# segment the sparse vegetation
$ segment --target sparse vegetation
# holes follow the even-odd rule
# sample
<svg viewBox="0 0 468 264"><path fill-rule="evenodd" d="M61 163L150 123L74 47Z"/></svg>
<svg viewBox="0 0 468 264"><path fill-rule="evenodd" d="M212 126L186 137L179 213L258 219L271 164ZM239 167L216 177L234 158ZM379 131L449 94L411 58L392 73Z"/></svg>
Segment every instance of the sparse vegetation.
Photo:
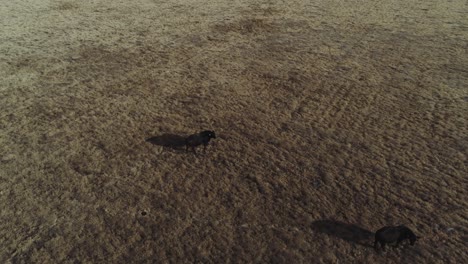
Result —
<svg viewBox="0 0 468 264"><path fill-rule="evenodd" d="M407 0L371 1L297 1L149 1L28 1L10 0L0 5L0 232L0 263L72 263L76 260L95 263L194 262L233 263L463 263L467 258L467 174L468 58L466 51L468 28L466 1ZM425 236L413 246L378 253L373 250L373 232L385 225L405 225ZM204 156L185 154L183 136L208 128L216 131L217 138Z"/></svg>

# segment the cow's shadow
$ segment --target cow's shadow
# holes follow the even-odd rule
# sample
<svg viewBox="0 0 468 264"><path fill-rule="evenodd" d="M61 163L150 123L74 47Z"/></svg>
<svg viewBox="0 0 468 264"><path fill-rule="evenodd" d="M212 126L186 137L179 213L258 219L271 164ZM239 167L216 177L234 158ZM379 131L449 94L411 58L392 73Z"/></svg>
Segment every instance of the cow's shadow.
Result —
<svg viewBox="0 0 468 264"><path fill-rule="evenodd" d="M373 247L369 242L373 237L374 233L370 231L360 227L356 225L333 220L319 220L312 223L311 228L316 232L323 233L328 235L337 237L345 241L361 245L367 247Z"/></svg>
<svg viewBox="0 0 468 264"><path fill-rule="evenodd" d="M146 142L152 143L152 144L176 150L182 150L185 145L185 137L183 136L178 135L174 134L161 134L163 135L156 136L149 138L146 139Z"/></svg>

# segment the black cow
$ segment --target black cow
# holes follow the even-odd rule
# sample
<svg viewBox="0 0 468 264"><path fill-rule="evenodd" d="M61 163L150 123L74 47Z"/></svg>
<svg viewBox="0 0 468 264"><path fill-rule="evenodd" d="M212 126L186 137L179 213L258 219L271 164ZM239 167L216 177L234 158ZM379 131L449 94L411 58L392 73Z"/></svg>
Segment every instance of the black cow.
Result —
<svg viewBox="0 0 468 264"><path fill-rule="evenodd" d="M195 148L196 147L202 144L203 144L204 148L204 152L206 152L206 148L208 145L211 138L216 138L215 132L213 131L206 130L201 132L197 134L195 134L188 136L185 140L186 150L187 152L190 147L194 153L196 153Z"/></svg>
<svg viewBox="0 0 468 264"><path fill-rule="evenodd" d="M385 245L397 242L395 248L404 240L409 240L411 245L414 245L416 241L419 237L418 237L407 227L403 225L398 226L387 226L380 229L376 231L375 236L374 249L377 250L379 242L381 246L385 252Z"/></svg>

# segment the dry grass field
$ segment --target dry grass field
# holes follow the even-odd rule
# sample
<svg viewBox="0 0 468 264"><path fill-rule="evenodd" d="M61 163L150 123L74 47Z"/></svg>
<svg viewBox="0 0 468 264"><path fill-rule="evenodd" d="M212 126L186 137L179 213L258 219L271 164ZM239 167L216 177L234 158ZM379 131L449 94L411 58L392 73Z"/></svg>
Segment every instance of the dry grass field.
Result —
<svg viewBox="0 0 468 264"><path fill-rule="evenodd" d="M464 263L468 258L468 182L467 174L468 120L468 3L464 0L322 0L251 0L12 0L0 2L0 263L441 263ZM375 252L372 246L374 232L382 226L404 224L423 237L415 245ZM175 144L180 138L207 128L218 134L205 154L187 153Z"/></svg>

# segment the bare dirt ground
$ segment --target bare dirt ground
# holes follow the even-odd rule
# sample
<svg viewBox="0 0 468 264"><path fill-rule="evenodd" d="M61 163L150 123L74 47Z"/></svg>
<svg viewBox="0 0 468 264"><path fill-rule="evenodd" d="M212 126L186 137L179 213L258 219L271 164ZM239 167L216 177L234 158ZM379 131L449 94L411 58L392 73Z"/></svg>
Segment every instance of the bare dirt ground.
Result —
<svg viewBox="0 0 468 264"><path fill-rule="evenodd" d="M10 0L0 3L0 263L131 263L174 262L238 263L247 262L308 263L462 263L468 259L467 165L468 127L468 6L465 0L308 1L148 0L121 1ZM372 247L373 233L383 225L406 224L423 238L415 245L376 253ZM218 136L205 155L187 154L170 141L204 129L214 129Z"/></svg>

